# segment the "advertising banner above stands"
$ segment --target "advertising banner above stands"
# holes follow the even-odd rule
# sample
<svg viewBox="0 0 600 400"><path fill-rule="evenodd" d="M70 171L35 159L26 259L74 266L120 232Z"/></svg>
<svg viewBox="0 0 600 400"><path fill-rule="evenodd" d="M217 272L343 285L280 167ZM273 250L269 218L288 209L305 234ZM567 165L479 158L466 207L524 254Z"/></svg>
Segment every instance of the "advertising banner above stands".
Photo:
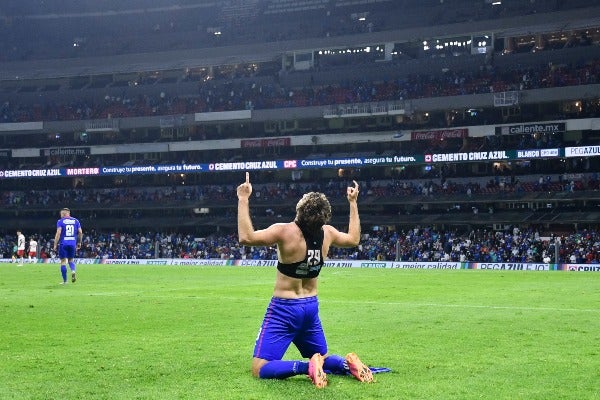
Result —
<svg viewBox="0 0 600 400"><path fill-rule="evenodd" d="M33 178L124 175L184 173L197 173L223 171L239 171L301 169L344 168L356 168L376 166L389 166L442 163L465 162L490 162L565 157L600 156L600 146L586 146L579 147L521 150L449 153L440 153L408 156L400 155L364 157L327 158L319 159L305 159L250 161L191 164L168 164L98 167L7 170L0 170L0 178ZM42 150L57 154L75 151L78 155L80 150L86 152L86 148L55 148Z"/></svg>
<svg viewBox="0 0 600 400"><path fill-rule="evenodd" d="M482 152L473 152L451 153L429 154L425 154L425 163L443 163L454 162L477 161L497 161L510 160L515 158L515 151L486 151Z"/></svg>
<svg viewBox="0 0 600 400"><path fill-rule="evenodd" d="M600 272L600 264L556 264L534 263L509 263L441 262L376 261L364 260L327 260L324 268L369 268L392 269L416 269L457 270L461 269L478 270L525 271L556 271L579 272ZM136 265L192 266L227 266L250 267L277 267L277 260L233 259L89 259L82 258L74 260L76 264ZM58 264L60 259L44 259L37 262ZM0 263L11 263L11 258L0 259Z"/></svg>
<svg viewBox="0 0 600 400"><path fill-rule="evenodd" d="M504 161L530 159L538 159L560 157L564 154L561 148L551 148L549 149L515 150L501 151L468 152L456 153L425 154L425 163L469 162L486 161Z"/></svg>
<svg viewBox="0 0 600 400"><path fill-rule="evenodd" d="M31 178L61 176L65 176L67 175L62 173L66 172L60 169L39 169L31 170L26 169L22 170L0 170L0 178Z"/></svg>
<svg viewBox="0 0 600 400"><path fill-rule="evenodd" d="M516 158L521 159L529 159L546 158L561 157L561 149L557 148L552 149L542 149L520 150L516 150Z"/></svg>
<svg viewBox="0 0 600 400"><path fill-rule="evenodd" d="M40 149L40 156L83 156L91 154L91 147L60 147L58 148L52 148Z"/></svg>
<svg viewBox="0 0 600 400"><path fill-rule="evenodd" d="M276 138L254 139L242 139L240 143L241 148L253 148L270 147L291 146L291 137L283 137L281 138Z"/></svg>
<svg viewBox="0 0 600 400"><path fill-rule="evenodd" d="M505 126L499 126L495 127L495 131L496 135L522 134L545 133L561 133L566 131L566 125L565 121L560 123L540 123L524 124Z"/></svg>
<svg viewBox="0 0 600 400"><path fill-rule="evenodd" d="M600 146L581 146L579 147L569 147L565 148L565 157L579 157L600 156Z"/></svg>
<svg viewBox="0 0 600 400"><path fill-rule="evenodd" d="M429 130L423 131L415 131L411 132L411 140L439 140L459 138L465 138L469 136L469 132L468 128L460 128L456 129Z"/></svg>
<svg viewBox="0 0 600 400"><path fill-rule="evenodd" d="M262 161L189 164L118 166L103 167L67 168L41 169L7 170L0 170L0 179L5 178L69 177L86 176L128 175L151 174L180 173L194 173L224 171L242 171L263 170L296 169L338 168L347 167L358 167L380 165L414 164L423 162L423 156L382 156L378 157L366 157L317 159L303 160L282 160Z"/></svg>

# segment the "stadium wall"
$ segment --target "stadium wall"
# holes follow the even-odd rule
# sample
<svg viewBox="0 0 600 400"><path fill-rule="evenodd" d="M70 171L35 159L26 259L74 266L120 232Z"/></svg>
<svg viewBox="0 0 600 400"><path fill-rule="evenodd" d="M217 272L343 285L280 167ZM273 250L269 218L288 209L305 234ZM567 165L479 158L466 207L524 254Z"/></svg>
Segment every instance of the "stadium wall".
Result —
<svg viewBox="0 0 600 400"><path fill-rule="evenodd" d="M403 262L356 260L331 260L325 262L325 267L344 268L376 268L399 269L443 269L490 270L539 271L600 272L600 265L588 264L556 264L534 263L500 263L450 262ZM254 267L276 267L277 260L250 260L228 259L88 259L75 259L75 264L138 265L160 265L183 266L231 266ZM38 263L59 263L59 259L38 260ZM0 263L10 263L12 259L0 259Z"/></svg>

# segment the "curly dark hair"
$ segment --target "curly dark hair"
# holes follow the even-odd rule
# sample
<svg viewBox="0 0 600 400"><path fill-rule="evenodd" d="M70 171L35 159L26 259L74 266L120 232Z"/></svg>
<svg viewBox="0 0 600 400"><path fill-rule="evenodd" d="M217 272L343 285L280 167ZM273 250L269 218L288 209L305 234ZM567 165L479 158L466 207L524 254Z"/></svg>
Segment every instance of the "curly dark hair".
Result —
<svg viewBox="0 0 600 400"><path fill-rule="evenodd" d="M310 232L316 232L320 230L322 226L328 223L331 218L331 206L327 198L323 193L317 192L308 192L300 199L296 206L296 217L295 221Z"/></svg>

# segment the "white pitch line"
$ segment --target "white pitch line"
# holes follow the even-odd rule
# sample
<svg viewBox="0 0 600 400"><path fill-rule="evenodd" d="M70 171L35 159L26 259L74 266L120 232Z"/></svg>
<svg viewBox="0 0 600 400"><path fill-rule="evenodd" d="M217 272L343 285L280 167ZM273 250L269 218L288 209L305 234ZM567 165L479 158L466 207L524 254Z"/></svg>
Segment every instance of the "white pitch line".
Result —
<svg viewBox="0 0 600 400"><path fill-rule="evenodd" d="M520 310L533 311L552 311L567 312L571 311L584 312L592 312L596 313L600 312L600 309L590 309L568 308L546 307L535 307L513 306L476 305L472 304L453 304L431 303L414 303L392 302L370 301L345 301L331 300L324 303L331 303L354 304L362 304L385 305L393 305L413 307L435 307L458 308L496 309Z"/></svg>
<svg viewBox="0 0 600 400"><path fill-rule="evenodd" d="M326 300L319 299L320 304L332 303L337 304L377 305L385 305L411 307L457 308L492 309L497 309L529 311L544 311L567 312L581 312L600 313L600 309L559 308L557 307L536 307L514 306L479 305L473 304L458 304L426 303L395 302L375 301ZM218 299L220 300L243 301L254 301L268 303L270 299L269 297L260 298L256 297L251 297L209 296L184 295L175 297L181 299L212 300ZM105 292L103 293L89 293L90 296L125 296L130 295L148 298L175 298L174 296L151 294L153 295L147 295L142 292L116 293Z"/></svg>

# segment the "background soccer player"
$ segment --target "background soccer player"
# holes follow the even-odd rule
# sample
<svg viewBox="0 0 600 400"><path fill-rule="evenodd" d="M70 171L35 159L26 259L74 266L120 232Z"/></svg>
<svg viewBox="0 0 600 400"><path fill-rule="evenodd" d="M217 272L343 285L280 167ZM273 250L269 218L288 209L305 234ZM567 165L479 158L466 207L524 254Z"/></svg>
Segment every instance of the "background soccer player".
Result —
<svg viewBox="0 0 600 400"><path fill-rule="evenodd" d="M350 353L345 357L327 354L327 344L318 313L317 279L330 246L353 247L358 245L360 238L360 226L357 202L359 190L358 185L354 180L354 187L347 187L347 196L350 206L350 216L348 233L343 233L328 224L331 216L331 205L324 194L313 192L305 194L296 206L296 219L292 222L274 224L263 230L254 231L249 211L249 198L253 190L246 172L246 181L237 187L238 205L238 231L240 244L254 246L266 246L277 245L278 255L277 273L273 297L268 307L255 344L252 371L253 375L262 378L281 379L300 374L307 374L318 388L326 387L327 381L325 370L344 375L347 370L360 381L371 382L373 378L370 369L360 361L356 354ZM282 357L291 343L297 347L303 357L311 359L307 361L283 361Z"/></svg>
<svg viewBox="0 0 600 400"><path fill-rule="evenodd" d="M54 241L54 251L56 252L58 247L58 255L61 261L61 273L63 280L62 284L67 284L67 270L66 265L68 261L71 272L71 281L76 282L76 269L74 259L76 250L80 248L83 234L80 223L76 218L70 216L70 208L64 208L60 210L61 218L56 222L57 229Z"/></svg>
<svg viewBox="0 0 600 400"><path fill-rule="evenodd" d="M16 243L12 242L13 245L12 250L12 254L11 259L12 257L11 263L15 263L17 259L17 257L18 247Z"/></svg>
<svg viewBox="0 0 600 400"><path fill-rule="evenodd" d="M38 244L34 237L31 237L30 240L28 250L28 261L32 263L36 263L37 259L37 246Z"/></svg>
<svg viewBox="0 0 600 400"><path fill-rule="evenodd" d="M18 266L23 266L25 250L25 237L19 229L17 232L17 248Z"/></svg>

